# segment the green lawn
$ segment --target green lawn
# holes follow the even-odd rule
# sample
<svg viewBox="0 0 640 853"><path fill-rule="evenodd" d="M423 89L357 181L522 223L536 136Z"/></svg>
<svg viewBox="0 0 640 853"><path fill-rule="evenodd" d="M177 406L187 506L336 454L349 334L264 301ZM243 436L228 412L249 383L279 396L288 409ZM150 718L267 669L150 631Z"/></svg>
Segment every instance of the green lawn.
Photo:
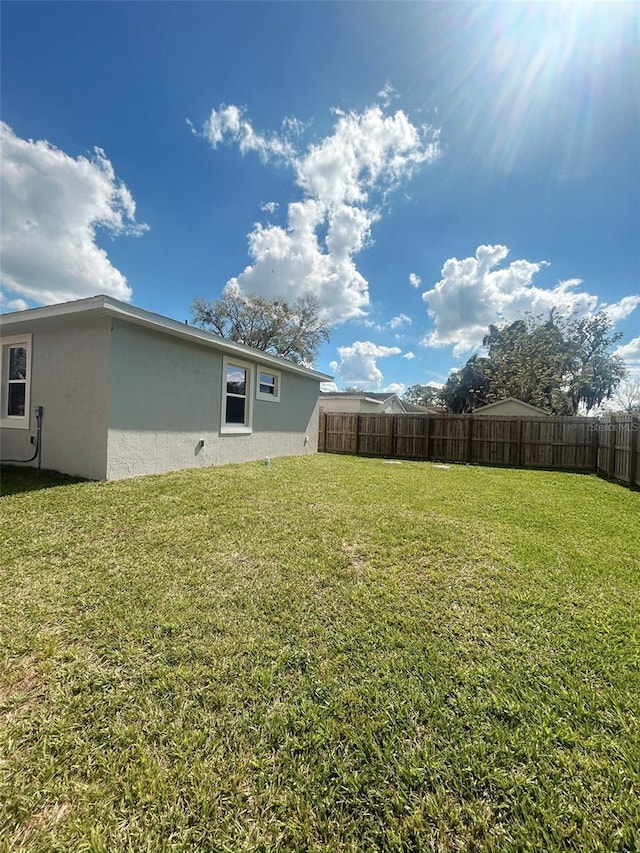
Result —
<svg viewBox="0 0 640 853"><path fill-rule="evenodd" d="M640 842L640 495L591 476L322 456L199 470L113 483L47 483L41 491L18 491L15 476L0 503L3 560L0 572L0 851L150 851L297 851L415 853L426 851L638 851Z"/></svg>

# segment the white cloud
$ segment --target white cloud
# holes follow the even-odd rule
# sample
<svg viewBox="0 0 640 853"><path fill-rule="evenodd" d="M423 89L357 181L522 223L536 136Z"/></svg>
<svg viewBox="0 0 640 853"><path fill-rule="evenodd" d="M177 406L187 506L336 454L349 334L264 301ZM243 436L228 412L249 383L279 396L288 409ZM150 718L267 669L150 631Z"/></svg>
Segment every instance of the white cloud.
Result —
<svg viewBox="0 0 640 853"><path fill-rule="evenodd" d="M360 113L343 113L336 111L338 118L333 135L326 137L320 144L310 146L308 153L297 163L297 183L310 195L329 207L367 202L369 197L369 191L393 188L410 177L418 166L434 159L438 154L437 134L430 128L419 128L413 125L401 110L392 115L385 115L380 107L373 106Z"/></svg>
<svg viewBox="0 0 640 853"><path fill-rule="evenodd" d="M279 204L275 202L271 201L265 203L260 206L260 210L267 213L275 214L279 208Z"/></svg>
<svg viewBox="0 0 640 853"><path fill-rule="evenodd" d="M389 329L395 329L399 328L405 324L412 324L412 319L407 315L403 313L393 318L389 323Z"/></svg>
<svg viewBox="0 0 640 853"><path fill-rule="evenodd" d="M382 390L400 395L406 390L406 385L403 383L392 383Z"/></svg>
<svg viewBox="0 0 640 853"><path fill-rule="evenodd" d="M410 272L409 277L409 282L412 287L417 288L421 285L422 281L419 275Z"/></svg>
<svg viewBox="0 0 640 853"><path fill-rule="evenodd" d="M615 350L615 354L619 356L624 360L629 371L630 376L634 379L640 379L640 336L632 339L626 344L620 346Z"/></svg>
<svg viewBox="0 0 640 853"><path fill-rule="evenodd" d="M20 311L29 308L29 304L23 299L19 298L13 299L8 299L0 290L0 308L11 311Z"/></svg>
<svg viewBox="0 0 640 853"><path fill-rule="evenodd" d="M597 296L577 289L583 282L579 279L562 280L555 287L544 289L532 283L538 272L547 265L546 261L533 263L525 260L517 260L502 268L496 268L507 257L509 249L502 245L488 246L478 246L475 256L460 260L453 258L446 261L442 269L442 278L433 288L422 295L428 306L428 312L434 321L435 328L421 343L427 346L454 345L454 355L458 356L480 345L490 323L514 321L528 313L535 315L546 314L554 307L564 314L585 315L606 307L600 304ZM640 302L640 298L632 295L607 308L617 319L628 315Z"/></svg>
<svg viewBox="0 0 640 853"><path fill-rule="evenodd" d="M415 354L413 352L409 351L402 356L403 358L408 360L412 360L416 358Z"/></svg>
<svg viewBox="0 0 640 853"><path fill-rule="evenodd" d="M316 296L330 322L336 323L364 315L369 302L368 283L358 270L353 258L371 243L371 228L381 215L381 207L388 193L407 181L422 164L432 161L438 156L438 131L428 126L415 127L401 110L389 115L376 105L360 113L335 111L337 118L333 133L301 152L296 144L301 127L293 118L286 121L281 134L266 136L255 131L241 108L232 105L213 110L203 129L203 135L214 148L224 142L237 143L242 153L255 150L265 162L275 160L286 164L294 169L296 185L303 191L303 198L288 205L286 227L256 223L249 237L249 254L251 263L227 284L272 297L277 295L290 300L304 294Z"/></svg>
<svg viewBox="0 0 640 853"><path fill-rule="evenodd" d="M331 371L345 383L358 385L369 390L380 387L383 377L382 373L377 366L376 359L400 354L401 350L396 347L379 346L372 342L355 341L351 346L339 347L338 351L340 362L335 361L330 364Z"/></svg>
<svg viewBox="0 0 640 853"><path fill-rule="evenodd" d="M357 324L361 325L379 332L393 331L400 328L404 325L413 323L412 318L402 312L400 315L394 317L387 322L377 323L367 317L359 317L353 321ZM394 337L400 340L404 335L396 333Z"/></svg>
<svg viewBox="0 0 640 853"><path fill-rule="evenodd" d="M390 105L392 99L396 96L396 92L394 88L388 80L383 89L378 92L377 97L379 101L382 106L387 107Z"/></svg>
<svg viewBox="0 0 640 853"><path fill-rule="evenodd" d="M245 116L245 109L234 105L224 105L218 110L213 109L203 128L203 134L214 149L228 139L238 144L240 151L244 154L250 151L257 152L264 161L274 158L281 158L288 161L294 158L294 150L293 145L288 135L291 130L295 132L295 128L290 125L284 126L282 135L273 134L269 136L264 136L255 132L250 122Z"/></svg>
<svg viewBox="0 0 640 853"><path fill-rule="evenodd" d="M133 294L124 275L112 265L106 252L96 244L96 233L100 229L114 236L142 234L148 227L135 221L135 203L128 188L116 176L113 166L101 149L96 148L92 158L80 156L75 159L45 141L24 140L17 136L7 124L0 123L2 158L2 282L6 290L17 295L20 303L50 304L103 293L128 301Z"/></svg>
<svg viewBox="0 0 640 853"><path fill-rule="evenodd" d="M630 315L640 303L640 296L637 295L623 297L619 302L608 305L604 305L600 307L608 316L613 325Z"/></svg>

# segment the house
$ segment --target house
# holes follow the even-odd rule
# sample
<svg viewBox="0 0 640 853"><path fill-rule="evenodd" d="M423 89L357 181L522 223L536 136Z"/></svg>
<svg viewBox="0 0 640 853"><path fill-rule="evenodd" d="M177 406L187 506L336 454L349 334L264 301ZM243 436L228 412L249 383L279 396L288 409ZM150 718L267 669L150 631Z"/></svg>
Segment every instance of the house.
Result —
<svg viewBox="0 0 640 853"><path fill-rule="evenodd" d="M343 413L403 414L411 412L419 412L424 414L437 413L437 410L408 403L399 398L397 394L388 392L335 392L321 392L319 401L320 413L338 412Z"/></svg>
<svg viewBox="0 0 640 853"><path fill-rule="evenodd" d="M2 355L0 431L2 461L18 461L92 479L112 479L277 456L311 454L317 451L318 398L320 383L331 377L212 334L102 295L81 300L2 315L0 341Z"/></svg>
<svg viewBox="0 0 640 853"><path fill-rule="evenodd" d="M473 411L474 417L523 417L550 416L549 412L513 397L510 397L478 408Z"/></svg>

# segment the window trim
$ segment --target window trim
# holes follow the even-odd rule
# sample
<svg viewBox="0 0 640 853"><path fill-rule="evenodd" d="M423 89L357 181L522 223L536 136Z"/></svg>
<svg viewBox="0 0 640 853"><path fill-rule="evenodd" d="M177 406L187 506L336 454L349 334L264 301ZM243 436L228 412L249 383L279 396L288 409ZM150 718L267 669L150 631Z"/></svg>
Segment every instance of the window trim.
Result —
<svg viewBox="0 0 640 853"><path fill-rule="evenodd" d="M280 371L269 369L263 369L258 365L256 369L256 399L269 401L270 402L280 402L281 386L281 375ZM261 384L267 384L265 383L261 383L261 375L266 375L274 378L274 382L275 394L266 393L261 391L260 388Z"/></svg>
<svg viewBox="0 0 640 853"><path fill-rule="evenodd" d="M220 434L252 434L253 410L251 390L253 386L255 365L226 355L223 356L221 398L221 411ZM229 367L236 367L246 371L245 398L245 418L244 423L226 423L227 395L227 376Z"/></svg>
<svg viewBox="0 0 640 853"><path fill-rule="evenodd" d="M30 429L30 410L32 363L32 332L26 334L0 338L1 354L1 379L0 394L1 398L0 419L0 426L4 428L25 429ZM5 414L8 405L9 369L10 350L18 346L23 346L27 353L27 364L25 380L25 399L23 415L11 415Z"/></svg>

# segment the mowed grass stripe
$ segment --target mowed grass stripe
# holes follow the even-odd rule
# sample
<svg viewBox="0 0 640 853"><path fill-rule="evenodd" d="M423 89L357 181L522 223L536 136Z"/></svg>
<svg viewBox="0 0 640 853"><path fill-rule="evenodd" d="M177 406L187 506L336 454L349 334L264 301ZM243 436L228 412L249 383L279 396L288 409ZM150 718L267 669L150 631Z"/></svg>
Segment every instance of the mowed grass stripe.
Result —
<svg viewBox="0 0 640 853"><path fill-rule="evenodd" d="M2 497L0 748L2 752L0 849L20 851L273 851L489 851L553 849L619 851L640 849L640 630L640 495L588 476L435 465L320 455L310 458L207 469L113 483L68 483L12 494Z"/></svg>

